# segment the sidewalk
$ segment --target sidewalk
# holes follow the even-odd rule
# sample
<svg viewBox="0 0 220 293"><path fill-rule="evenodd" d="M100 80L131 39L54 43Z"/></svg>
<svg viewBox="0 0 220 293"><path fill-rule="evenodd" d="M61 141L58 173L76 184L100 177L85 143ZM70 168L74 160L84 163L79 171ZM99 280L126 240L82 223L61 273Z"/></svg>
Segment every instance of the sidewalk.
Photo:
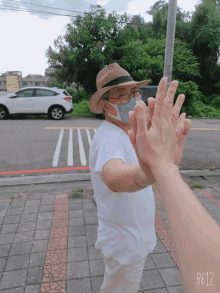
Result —
<svg viewBox="0 0 220 293"><path fill-rule="evenodd" d="M0 179L0 284L0 293L41 293L46 292L55 293L99 293L103 282L104 270L103 254L94 247L96 241L98 224L97 210L93 195L91 181L88 189L81 198L75 198L66 193L48 193L30 196L23 194L17 198L5 198L1 191L1 186L21 184L22 180L28 184L77 181L84 180L90 180L90 174L75 174L36 176L31 176L24 178L13 177L8 179ZM155 223L157 238L157 244L153 252L148 255L140 284L142 292L155 293L178 293L183 292L181 281L170 233L162 200L159 193L155 193L155 202L156 206ZM216 222L220 225L220 170L218 171L202 171L181 173L185 182L190 186L193 183L205 185L206 189L193 189L194 193ZM73 190L77 183L73 182Z"/></svg>

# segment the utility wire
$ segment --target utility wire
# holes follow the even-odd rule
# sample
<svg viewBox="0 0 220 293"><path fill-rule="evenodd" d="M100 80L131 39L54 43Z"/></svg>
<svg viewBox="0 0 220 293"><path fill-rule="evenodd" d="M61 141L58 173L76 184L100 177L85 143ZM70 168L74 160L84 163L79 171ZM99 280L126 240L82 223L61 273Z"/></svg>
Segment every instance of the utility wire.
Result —
<svg viewBox="0 0 220 293"><path fill-rule="evenodd" d="M67 10L63 9L50 7L48 6L40 5L24 2L23 2L12 0L9 1L14 1L18 3L26 3L24 4L39 6L52 9L64 10L64 11L80 13L87 14L91 12L83 12ZM73 15L59 14L52 12L41 11L31 10L16 10L19 11L30 12L34 12L39 13L39 12L44 14L45 13L63 16L77 17L75 14L75 16ZM105 20L103 21L110 22L115 22L123 24L128 24L137 25L148 26L145 24L143 24L135 22L130 23L128 22L123 22L112 20ZM1 5L0 7L11 7L11 9L17 11L13 8L21 8L19 7L13 6ZM79 18L83 18L83 16L78 16ZM6 9L7 11L7 8L3 8L1 9ZM152 26L156 26L158 25L154 25ZM8 10L10 10L9 8Z"/></svg>
<svg viewBox="0 0 220 293"><path fill-rule="evenodd" d="M11 10L25 12L30 12L37 13L48 14L60 16L64 16L77 17L75 16L64 14L60 14L52 12L43 11L37 10L26 10L20 9L13 7L11 7L6 5L2 5L0 6L0 10L4 10L3 9L7 10ZM2 7L10 7L8 8L1 8Z"/></svg>
<svg viewBox="0 0 220 293"><path fill-rule="evenodd" d="M60 16L77 17L76 15L62 14L57 13L53 12L44 11L38 10L31 10L15 9L20 7L1 5L0 8L0 10L3 9L8 10L21 11L25 12L38 13L54 15ZM127 22L123 22L111 20L104 20L102 21L110 22L135 25L145 26L146 27L151 26L158 27L159 25L155 24L145 24L133 22L131 23ZM18 3L23 3L31 5L39 6L52 9L57 9L66 11L71 12L83 13L87 13L89 12L84 12L74 11L57 8L50 7L48 6L40 5L24 2L22 2L14 0L10 0L10 1L14 1ZM201 31L207 30L211 32L220 33L220 30L218 31L207 29L191 29L189 30ZM180 28L183 30L188 30L190 29L188 28ZM167 27L167 25L161 25L159 26L162 27ZM78 16L79 18L83 18L83 16ZM2 7L9 7L7 8L1 8ZM178 29L178 25L176 28Z"/></svg>
<svg viewBox="0 0 220 293"><path fill-rule="evenodd" d="M22 3L30 5L38 6L42 7L55 9L60 10L62 10L70 12L82 13L82 14L85 12L73 11L59 8L55 8L48 6L41 5L30 3L19 1L13 0L9 0L12 1L19 3Z"/></svg>

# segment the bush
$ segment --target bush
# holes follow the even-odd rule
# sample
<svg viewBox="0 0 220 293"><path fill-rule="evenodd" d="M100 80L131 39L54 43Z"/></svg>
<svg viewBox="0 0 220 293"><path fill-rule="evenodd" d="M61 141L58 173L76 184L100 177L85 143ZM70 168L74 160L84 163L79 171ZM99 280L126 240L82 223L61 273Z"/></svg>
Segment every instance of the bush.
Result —
<svg viewBox="0 0 220 293"><path fill-rule="evenodd" d="M74 108L72 113L71 114L71 115L78 116L83 116L88 117L105 120L105 115L103 113L99 114L94 113L90 111L89 106L89 101L85 100L82 101L78 103L74 103L73 105L73 109Z"/></svg>
<svg viewBox="0 0 220 293"><path fill-rule="evenodd" d="M196 94L195 92L196 101L200 101L204 104L209 104L210 100L210 98L205 96L206 95L203 95L199 90Z"/></svg>
<svg viewBox="0 0 220 293"><path fill-rule="evenodd" d="M211 106L207 105L204 105L201 101L197 101L190 105L191 106L188 112L187 111L187 115L191 115L193 117L201 117L216 118L220 118L220 111L216 109Z"/></svg>
<svg viewBox="0 0 220 293"><path fill-rule="evenodd" d="M84 116L91 117L92 115L92 113L89 108L89 101L84 100L78 103L73 103L73 110L72 115L80 116Z"/></svg>
<svg viewBox="0 0 220 293"><path fill-rule="evenodd" d="M179 85L176 92L176 96L174 100L175 103L178 96L178 95L183 94L185 95L185 100L183 104L183 106L181 110L181 113L186 112L187 116L198 117L213 117L220 118L220 111L218 111L220 103L220 97L215 97L215 98L210 104L211 97L207 97L202 94L202 93L198 91L198 85L194 82L191 81L187 82L182 82L178 80Z"/></svg>
<svg viewBox="0 0 220 293"><path fill-rule="evenodd" d="M190 82L185 82L179 81L177 78L178 82L178 85L176 93L174 100L174 105L175 103L177 98L180 94L184 94L185 96L185 101L184 101L182 109L181 108L181 113L185 112L188 114L186 115L191 115L192 104L194 104L198 99L198 86L195 82L189 81Z"/></svg>
<svg viewBox="0 0 220 293"><path fill-rule="evenodd" d="M216 109L220 109L220 96L216 96L211 102L210 105Z"/></svg>
<svg viewBox="0 0 220 293"><path fill-rule="evenodd" d="M61 84L57 82L52 82L48 84L48 87L52 88L55 87L62 89L66 88Z"/></svg>
<svg viewBox="0 0 220 293"><path fill-rule="evenodd" d="M91 97L91 95L84 90L80 90L78 93L77 90L74 88L69 88L71 87L67 88L66 87L66 91L71 95L73 100L73 104L76 104L84 100L87 101L89 101Z"/></svg>

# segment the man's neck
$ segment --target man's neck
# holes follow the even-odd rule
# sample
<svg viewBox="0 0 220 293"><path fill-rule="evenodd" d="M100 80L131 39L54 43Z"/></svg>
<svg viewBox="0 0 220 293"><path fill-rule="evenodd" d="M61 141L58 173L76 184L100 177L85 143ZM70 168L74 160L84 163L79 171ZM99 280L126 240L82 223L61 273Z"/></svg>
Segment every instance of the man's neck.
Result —
<svg viewBox="0 0 220 293"><path fill-rule="evenodd" d="M105 120L108 122L113 124L125 131L125 132L128 136L128 130L132 129L130 128L132 127L128 126L127 127L119 125L115 122L111 121L106 118Z"/></svg>

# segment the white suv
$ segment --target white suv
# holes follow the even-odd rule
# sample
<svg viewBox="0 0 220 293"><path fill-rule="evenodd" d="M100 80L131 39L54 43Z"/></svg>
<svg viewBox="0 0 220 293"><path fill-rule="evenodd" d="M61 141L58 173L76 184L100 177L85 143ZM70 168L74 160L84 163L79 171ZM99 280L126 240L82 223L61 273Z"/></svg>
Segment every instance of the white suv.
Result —
<svg viewBox="0 0 220 293"><path fill-rule="evenodd" d="M20 115L24 116L29 115L49 115L49 117L55 120L59 120L63 118L65 114L71 113L73 110L72 97L63 89L44 87L27 87L8 95L0 97L0 119L4 119L9 115Z"/></svg>

